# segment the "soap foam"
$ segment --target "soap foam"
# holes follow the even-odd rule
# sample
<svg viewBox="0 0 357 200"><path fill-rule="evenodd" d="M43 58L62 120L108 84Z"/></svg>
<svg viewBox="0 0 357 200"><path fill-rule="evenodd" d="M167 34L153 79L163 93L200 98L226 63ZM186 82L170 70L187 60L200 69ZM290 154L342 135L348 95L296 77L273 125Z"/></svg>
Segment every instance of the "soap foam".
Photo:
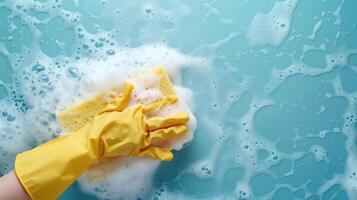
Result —
<svg viewBox="0 0 357 200"><path fill-rule="evenodd" d="M356 66L347 58L356 54L356 50L347 50L340 45L350 46L346 31L350 21L345 15L350 1L341 1L334 12L326 15L334 14L336 27L331 27L329 21L324 17L316 23L312 30L300 30L311 34L306 41L300 37L301 31L291 32L292 37L286 41L297 0L276 1L272 9L266 13L258 13L247 28L241 21L246 18L232 19L228 17L240 16L236 6L247 5L251 8L262 7L249 1L240 1L223 9L219 7L213 7L214 3L201 3L176 0L144 3L113 1L87 1L96 4L91 8L84 3L77 0L63 1L74 5L59 7L61 1L48 1L44 2L28 0L24 1L8 1L1 3L12 11L10 18L19 15L32 30L35 40L32 45L19 54L8 53L6 46L0 42L0 50L9 60L20 82L9 86L10 98L0 104L1 110L7 113L0 113L0 166L2 172L13 169L11 164L15 154L61 134L61 130L57 123L52 123L55 114L79 101L93 97L97 91L101 91L113 86L122 84L123 80L129 79L128 74L136 74L136 69L147 69L153 66L162 65L166 66L175 84L180 86L180 73L170 72L180 70L181 66L200 65L201 61L160 45L150 45L138 48L116 48L117 43L132 47L159 41L164 41L171 45L188 51L194 49L192 53L215 58L227 54L218 65L213 67L192 68L187 76L187 85L195 89L199 109L197 114L200 118L200 129L192 146L192 160L183 160L184 166L174 164L178 169L173 180L159 182L164 186L155 189L152 193L155 199L253 199L257 198L249 182L259 173L274 174L270 167L279 166L280 160L287 159L296 164L305 154L314 153L312 157L320 163L325 163L324 158L334 160L328 155L337 148L346 148L348 155L345 172L337 172L319 188L317 193L311 192L308 187L312 181L311 177L304 178L302 186L296 187L295 180L289 183L278 184L266 197L275 198L274 193L282 188L288 188L302 199L315 197L320 199L335 184L341 185L353 200L356 195L356 153L355 144L356 102L357 98L356 93L346 93L340 80L336 79L331 82L336 91L323 94L326 98L341 97L348 99L348 107L343 115L344 123L342 134L347 136L346 145L330 148L314 145L305 152L298 151L288 154L277 150L276 143L269 142L255 132L254 115L266 106L280 106L271 98L273 93L295 76L316 77L327 74L334 75L333 70L340 66ZM143 197L145 192L151 189L151 177L159 162L153 161L133 162L131 158L126 158L144 179L131 182L126 181L132 171L119 164L109 165L125 170L126 174L114 169L106 178L94 183L91 178L102 175L102 173L86 175L79 180L82 189L103 199L122 197ZM243 67L229 61L230 56L239 59L245 54L258 56L262 54L272 55L276 51L277 58L289 57L293 61L284 68L273 68L267 75L268 83L245 74L236 73L236 69ZM56 39L59 34L49 34L39 29L36 24L44 25L48 31L53 28L47 24L59 18L63 19L68 28L73 26L77 44L71 46L77 51L71 53L65 52L68 57L61 56L53 58L42 54L43 47L53 39L41 37L46 34ZM211 25L206 16L216 15L221 21L231 20L231 27L236 30L225 38L221 38L211 45L201 43L195 40L210 29L195 30L196 35L185 34L188 27L192 27L202 20L203 28ZM319 48L325 55L327 67L321 69L303 63L299 51L305 52ZM219 195L210 195L202 197L207 191L200 192L198 187L190 187L191 179L184 180L183 175L193 173L196 180L215 180L214 187ZM233 167L243 167L242 178L226 183L223 176ZM25 11L32 8L38 11L48 12L49 16L43 20L32 17ZM256 152L261 149L267 151L269 155L264 161L257 161ZM297 173L293 166L288 174L274 176L278 182ZM320 40L327 30L333 30L337 28L336 40L326 35L326 40ZM323 140L330 135L330 130L321 129L316 132ZM245 47L245 40L241 35L242 30L247 30L246 38L254 48ZM230 111L236 104L241 117L230 116ZM85 12L93 12L94 18L89 19L90 23L84 24ZM265 47L259 52L252 51L255 47L264 45L281 46L282 48ZM311 5L312 10L326 9L336 3L326 2L318 9ZM37 73L30 70L38 63L46 68ZM247 102L242 101L245 93L252 93L252 100ZM65 42L56 40L58 49L65 50ZM219 189L222 184L229 190L227 196ZM122 190L113 183L131 185ZM9 24L9 30L16 30L13 20ZM326 107L315 111L329 112L331 108ZM118 67L134 71L125 73L114 66ZM239 104L249 108L245 111L241 111ZM335 50L328 48L328 44L333 44L334 48L342 48ZM46 41L40 48L37 43L42 40ZM232 74L237 74L234 78L243 80L230 80ZM294 138L293 144L305 138ZM228 73L221 73L219 67L224 68ZM306 15L302 9L296 15ZM99 69L94 69L86 65L96 65ZM296 53L289 55L290 47ZM189 100L191 94L183 92ZM115 59L123 61L118 66ZM256 89L265 86L266 91ZM177 184L179 188L167 188ZM30 66L22 71L22 66ZM232 14L225 15L231 9ZM16 99L18 106L13 105ZM307 96L311 88L307 88ZM180 100L185 98L180 94ZM145 164L145 169L139 168ZM194 15L198 12L203 15ZM190 75L195 72L197 76Z"/></svg>
<svg viewBox="0 0 357 200"><path fill-rule="evenodd" d="M259 12L253 19L247 30L247 37L253 46L259 46L269 44L273 46L279 46L285 39L289 31L291 21L292 13L296 5L297 0L287 0L283 1L277 1L272 9L269 13L265 14Z"/></svg>
<svg viewBox="0 0 357 200"><path fill-rule="evenodd" d="M74 104L92 97L98 93L122 84L139 74L146 72L150 77L143 83L135 85L138 98L146 99L148 103L158 100L162 97L157 88L141 93L141 89L149 84L155 85L159 79L153 74L149 75L153 66L164 66L172 80L179 97L178 103L169 109L163 109L157 116L168 116L174 114L175 110L179 108L190 115L189 130L188 137L179 138L171 146L175 149L181 149L183 144L192 139L196 124L195 119L189 106L192 93L189 89L180 87L180 73L183 68L189 66L196 66L202 63L201 59L184 55L175 50L160 44L155 44L133 49L125 48L119 48L115 49L116 54L102 60L84 59L69 63L65 59L61 62L55 61L45 55L41 55L34 64L22 70L18 81L22 83L14 86L12 98L17 98L22 95L25 100L23 105L13 106L10 101L1 103L0 107L12 114L15 119L1 118L1 133L10 133L14 135L6 134L12 142L10 143L0 139L0 148L7 156L1 159L1 166L8 166L2 170L2 174L11 169L11 158L17 153L59 136L65 132L56 120L56 116L62 111ZM131 199L149 190L151 186L151 178L160 163L159 161L133 158L118 159L106 164L100 169L85 174L78 180L82 189L103 199L114 199L122 197ZM92 180L98 171L103 178L97 180ZM16 93L21 91L21 95Z"/></svg>
<svg viewBox="0 0 357 200"><path fill-rule="evenodd" d="M87 174L83 175L78 181L82 190L86 192L94 195L101 199L117 199L121 198L126 199L133 199L145 196L146 193L152 189L152 177L154 173L159 166L161 161L140 158L128 157L127 158L123 158L112 161L108 164L112 167L112 172L105 177L98 180L94 180Z"/></svg>

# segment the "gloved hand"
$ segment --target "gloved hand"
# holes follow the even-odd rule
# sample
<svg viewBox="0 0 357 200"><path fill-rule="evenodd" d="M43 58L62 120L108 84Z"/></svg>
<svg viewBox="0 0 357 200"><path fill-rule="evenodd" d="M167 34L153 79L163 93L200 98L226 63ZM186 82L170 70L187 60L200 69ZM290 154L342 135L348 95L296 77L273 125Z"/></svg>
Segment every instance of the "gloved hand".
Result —
<svg viewBox="0 0 357 200"><path fill-rule="evenodd" d="M180 113L168 118L158 118L146 119L145 114L170 104L174 103L178 98L174 95L164 96L160 101L145 105L140 105L134 108L126 108L130 98L130 94L133 88L132 84L127 84L123 92L108 105L88 124L74 133L68 134L41 145L29 151L17 155L15 163L15 171L24 188L33 200L46 200L55 199L68 187L90 166L103 159L111 158L119 156L130 156L149 157L161 160L171 160L173 156L169 149L152 145L155 140L168 140L187 131L187 127L185 123L188 121L188 115L184 113Z"/></svg>

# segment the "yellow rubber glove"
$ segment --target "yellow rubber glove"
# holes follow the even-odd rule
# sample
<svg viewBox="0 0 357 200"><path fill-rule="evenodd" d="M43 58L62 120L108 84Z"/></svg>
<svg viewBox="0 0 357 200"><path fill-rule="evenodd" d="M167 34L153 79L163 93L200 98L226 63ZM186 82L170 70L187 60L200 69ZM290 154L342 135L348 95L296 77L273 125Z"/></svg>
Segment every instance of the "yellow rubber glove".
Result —
<svg viewBox="0 0 357 200"><path fill-rule="evenodd" d="M171 160L173 156L169 149L163 147L152 145L157 140L168 140L187 131L187 127L185 123L188 121L188 115L184 113L180 113L168 118L158 118L146 119L145 114L165 106L173 103L177 101L177 96L171 95L163 97L160 101L123 110L128 104L132 87L129 83L126 88L112 103L108 105L89 123L84 127L73 133L65 135L37 147L31 150L17 155L15 163L15 171L21 183L31 198L37 200L48 200L55 199L78 178L87 168L101 160L121 156L130 156L149 157L161 160Z"/></svg>
<svg viewBox="0 0 357 200"><path fill-rule="evenodd" d="M79 103L59 113L58 118L60 122L63 126L65 130L69 132L73 132L78 130L83 127L88 123L106 107L114 97L117 97L116 101L120 100L119 96L123 89L120 87L114 87L107 91L102 92L97 94L95 97ZM158 88L162 96L173 95L177 95L167 73L163 67L157 67L145 73L138 74L134 77L132 81L134 85L138 85L147 86L149 89L153 86ZM160 81L151 86L150 83L153 77L158 78ZM133 89L130 84L126 84L125 88L130 88L130 93ZM115 106L119 106L116 103ZM142 92L146 92L144 91L141 89Z"/></svg>

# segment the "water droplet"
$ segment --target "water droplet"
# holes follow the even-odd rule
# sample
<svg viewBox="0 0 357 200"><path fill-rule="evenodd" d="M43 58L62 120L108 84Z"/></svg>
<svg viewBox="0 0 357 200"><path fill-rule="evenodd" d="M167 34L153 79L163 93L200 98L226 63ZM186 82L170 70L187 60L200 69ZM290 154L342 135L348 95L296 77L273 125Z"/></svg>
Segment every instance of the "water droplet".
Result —
<svg viewBox="0 0 357 200"><path fill-rule="evenodd" d="M43 74L42 76L41 74L39 81L42 82L48 82L49 81L49 77L47 75Z"/></svg>
<svg viewBox="0 0 357 200"><path fill-rule="evenodd" d="M37 73L45 70L45 67L43 65L37 64L38 65L34 65L32 68L32 71L38 72Z"/></svg>
<svg viewBox="0 0 357 200"><path fill-rule="evenodd" d="M77 78L79 76L79 72L78 69L73 67L69 67L67 70L67 73L68 77L75 78Z"/></svg>
<svg viewBox="0 0 357 200"><path fill-rule="evenodd" d="M145 12L148 14L151 13L152 10L148 8L146 10L145 8Z"/></svg>
<svg viewBox="0 0 357 200"><path fill-rule="evenodd" d="M96 42L95 45L95 47L99 48L103 47L103 43L100 42Z"/></svg>
<svg viewBox="0 0 357 200"><path fill-rule="evenodd" d="M116 52L112 49L110 49L106 51L106 54L109 55L114 55L115 53Z"/></svg>

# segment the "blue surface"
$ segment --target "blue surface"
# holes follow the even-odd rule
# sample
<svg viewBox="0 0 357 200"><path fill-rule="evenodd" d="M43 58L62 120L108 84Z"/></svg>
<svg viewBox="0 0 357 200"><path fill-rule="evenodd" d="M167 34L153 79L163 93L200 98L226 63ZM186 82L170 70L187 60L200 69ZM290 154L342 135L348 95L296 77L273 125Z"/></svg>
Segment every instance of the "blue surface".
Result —
<svg viewBox="0 0 357 200"><path fill-rule="evenodd" d="M269 13L278 1L271 0L251 2L242 0L202 1L183 0L179 1L162 0L142 2L137 1L91 0L74 2L70 0L57 1L42 9L47 0L34 1L24 6L20 3L0 0L0 80L5 84L0 84L0 99L9 99L9 88L18 74L15 69L27 68L17 61L28 57L35 43L41 51L55 60L59 55L71 58L96 56L96 51L88 47L87 39L97 48L108 48L108 55L115 54L109 52L111 44L133 48L146 44L160 42L187 54L212 59L212 65L205 70L198 68L186 68L182 76L182 85L194 90L195 114L198 120L198 125L194 140L184 149L176 153L173 162L161 164L154 177L154 189L149 197L153 199L159 198L160 189L165 188L165 192L182 194L188 199L232 198L237 199L274 199L278 200L295 199L355 199L348 193L347 180L356 183L357 167L347 161L355 154L357 83L357 1L351 0L342 1L338 0L300 0L292 11L287 34L278 45L271 44L251 45L247 31L257 13ZM218 140L220 144L212 166L202 169L203 177L186 171L188 167L211 154L214 145ZM80 191L76 183L62 196L62 200L96 198ZM83 33L82 28L93 36L103 32L110 34L108 42L98 39L91 41ZM29 25L26 14L42 21ZM71 14L65 20L61 12ZM333 182L335 176L341 176L341 180ZM9 30L10 23L17 27ZM315 26L316 32L313 38L312 34Z"/></svg>

